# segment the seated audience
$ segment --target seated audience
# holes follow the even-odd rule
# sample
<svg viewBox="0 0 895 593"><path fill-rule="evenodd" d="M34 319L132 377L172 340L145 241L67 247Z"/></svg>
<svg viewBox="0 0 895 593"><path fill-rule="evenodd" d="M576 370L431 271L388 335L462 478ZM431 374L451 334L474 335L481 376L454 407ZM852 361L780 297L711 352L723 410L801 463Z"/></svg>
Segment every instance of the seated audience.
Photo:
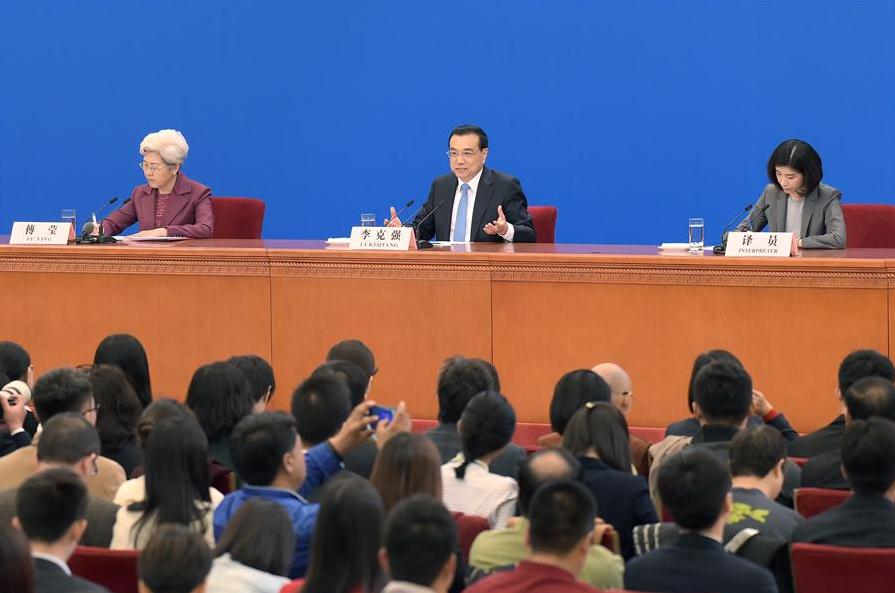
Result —
<svg viewBox="0 0 895 593"><path fill-rule="evenodd" d="M137 441L137 426L143 407L135 392L123 373L119 368L107 365L94 365L88 374L97 406L97 419L96 426L102 445L102 454L120 464L129 478L134 470L143 464L143 452Z"/></svg>
<svg viewBox="0 0 895 593"><path fill-rule="evenodd" d="M25 535L29 541L35 567L35 592L40 593L108 593L106 589L73 575L67 563L85 532L88 495L83 480L69 469L53 468L39 473L25 480L20 487L16 502L16 516L13 522Z"/></svg>
<svg viewBox="0 0 895 593"><path fill-rule="evenodd" d="M20 381L28 388L28 396L24 399L30 399L30 392L34 385L34 372L30 355L20 344L8 341L0 341L0 387L5 387L9 382ZM24 419L19 423L17 414L13 414L14 425L7 420L7 430L0 432L0 457L16 449L29 444L38 427L38 422L33 412L27 409L14 411L24 414ZM7 405L3 404L4 418L7 414L6 409Z"/></svg>
<svg viewBox="0 0 895 593"><path fill-rule="evenodd" d="M878 377L866 377L856 382L844 393L845 421L846 426L854 420L866 420L875 416L895 421L895 387L891 379ZM842 458L841 449L823 453L809 460L802 468L802 486L848 490L850 486L842 472Z"/></svg>
<svg viewBox="0 0 895 593"><path fill-rule="evenodd" d="M794 528L803 521L802 517L793 510L774 501L782 490L786 455L786 442L779 432L767 425L756 429L740 431L730 442L729 459L733 487L732 491L733 505L728 522L738 531L745 528L753 528L766 535L785 541L790 540Z"/></svg>
<svg viewBox="0 0 895 593"><path fill-rule="evenodd" d="M84 374L70 368L60 368L46 372L35 384L33 392L32 401L36 415L41 422L46 423L57 413L72 412L80 415L92 424L96 423L97 406L94 400L91 383ZM28 477L36 472L38 463L36 442L0 458L0 490L18 486ZM125 473L120 464L101 456L96 459L97 471L94 475L88 476L85 481L91 494L112 501L119 487L125 481Z"/></svg>
<svg viewBox="0 0 895 593"><path fill-rule="evenodd" d="M857 350L847 355L843 360L838 370L838 386L836 390L837 399L842 403L845 394L857 380L867 377L881 377L895 382L895 368L889 358L874 350ZM788 443L789 455L798 457L810 458L831 452L839 453L842 434L845 428L845 417L844 412L826 426Z"/></svg>
<svg viewBox="0 0 895 593"><path fill-rule="evenodd" d="M139 557L137 568L140 593L203 593L206 589L206 578L211 567L211 552L202 537L184 526L176 524L164 524L157 528Z"/></svg>
<svg viewBox="0 0 895 593"><path fill-rule="evenodd" d="M515 414L512 407L503 395L491 391L477 394L468 403L457 426L462 444L462 452L442 467L443 500L448 510L487 518L491 527L504 527L507 521L514 513L518 490L515 479L489 472L489 463L499 455L509 442L515 429Z"/></svg>
<svg viewBox="0 0 895 593"><path fill-rule="evenodd" d="M582 468L582 481L594 496L601 519L612 525L619 536L622 556L627 559L633 555L631 531L634 526L659 521L649 495L648 486L645 478L633 474L631 470L627 424L622 413L611 404L589 402L571 418L564 437L564 447L576 456Z"/></svg>
<svg viewBox="0 0 895 593"><path fill-rule="evenodd" d="M596 505L590 492L579 482L568 480L556 480L547 483L537 489L529 505L529 519L528 540L531 551L513 571L494 574L478 582L467 589L467 593L514 593L518 592L541 593L595 592L599 590L578 581L576 576L581 573L590 549L596 518Z"/></svg>
<svg viewBox="0 0 895 593"><path fill-rule="evenodd" d="M295 540L288 514L282 506L267 500L255 499L248 501L240 507L224 531L214 551L215 558L208 579L208 590L212 593L279 593L280 589L290 581L285 577L294 556Z"/></svg>
<svg viewBox="0 0 895 593"><path fill-rule="evenodd" d="M625 589L644 592L687 593L706 591L729 593L776 593L777 587L771 572L746 560L725 552L721 543L724 530L732 506L730 474L720 459L710 451L697 447L692 447L671 456L660 468L657 481L660 496L681 532L673 542L645 555L630 560L626 567L624 579Z"/></svg>
<svg viewBox="0 0 895 593"><path fill-rule="evenodd" d="M356 339L347 339L337 343L330 348L326 357L326 362L340 360L354 363L361 367L370 378L369 380L372 384L373 377L378 373L378 369L373 352L370 349L364 342Z"/></svg>
<svg viewBox="0 0 895 593"><path fill-rule="evenodd" d="M450 514L438 499L420 493L400 502L388 516L384 545L379 554L381 566L392 577L381 593L447 593L454 575L457 558L456 549L458 542L456 526Z"/></svg>
<svg viewBox="0 0 895 593"><path fill-rule="evenodd" d="M611 403L627 418L633 404L633 386L629 375L623 368L613 362L606 362L595 365L592 370L604 379L611 389ZM629 434L629 444L633 465L639 475L647 477L649 472L649 460L648 451L650 442L633 434Z"/></svg>
<svg viewBox="0 0 895 593"><path fill-rule="evenodd" d="M346 383L332 371L317 372L301 383L292 395L291 408L292 414L295 419L297 431L306 450L326 441L338 432L352 411L350 395Z"/></svg>
<svg viewBox="0 0 895 593"><path fill-rule="evenodd" d="M29 544L22 532L7 524L0 527L0 591L12 593L34 593L35 585L34 562L32 558Z"/></svg>
<svg viewBox="0 0 895 593"><path fill-rule="evenodd" d="M32 435L25 427L30 415L36 426L36 419L33 413L28 410L27 404L30 399L31 391L27 384L21 381L9 381L5 374L0 373L0 416L0 457L27 446L32 443Z"/></svg>
<svg viewBox="0 0 895 593"><path fill-rule="evenodd" d="M120 368L132 386L144 409L152 402L152 394L148 360L144 348L137 338L128 334L113 334L103 339L96 349L93 364L98 365L110 365Z"/></svg>
<svg viewBox="0 0 895 593"><path fill-rule="evenodd" d="M561 448L549 448L533 454L521 465L518 479L519 491L519 509L522 515L505 529L489 530L478 535L471 548L469 558L470 565L481 572L489 572L516 565L528 555L526 536L528 530L531 499L539 487L553 480L580 480L581 466L572 454ZM589 547L583 568L578 577L584 582L597 588L621 588L624 560L596 542Z"/></svg>
<svg viewBox="0 0 895 593"><path fill-rule="evenodd" d="M96 429L77 413L61 413L52 417L44 426L37 447L37 473L54 468L65 468L71 470L83 480L96 473L96 462L100 449L100 442ZM87 527L80 542L81 545L109 548L118 506L102 498L89 494L86 515ZM15 512L18 487L0 492L0 525L8 526Z"/></svg>
<svg viewBox="0 0 895 593"><path fill-rule="evenodd" d="M485 391L499 391L499 379L493 366L482 360L465 358L457 356L446 360L439 373L437 384L438 407L438 426L425 434L435 443L441 455L443 464L451 461L461 450L462 446L457 424L468 402L476 395ZM503 452L490 462L490 472L516 479L519 466L526 456L524 449L510 442Z"/></svg>
<svg viewBox="0 0 895 593"><path fill-rule="evenodd" d="M552 432L538 438L537 442L538 446L547 447L556 447L561 446L564 432L569 421L576 412L589 402L609 402L611 398L611 391L607 383L598 375L590 370L574 370L563 375L556 384L554 390L549 410L549 416Z"/></svg>
<svg viewBox="0 0 895 593"><path fill-rule="evenodd" d="M848 424L842 438L842 468L854 494L838 506L808 519L794 530L793 541L820 544L855 547L895 547L895 453L895 423L885 418L873 417L868 420L854 420Z"/></svg>
<svg viewBox="0 0 895 593"><path fill-rule="evenodd" d="M244 373L249 382L252 398L254 402L253 412L258 413L263 412L273 396L276 386L273 370L270 364L262 357L255 355L241 355L232 357L226 361Z"/></svg>
<svg viewBox="0 0 895 593"><path fill-rule="evenodd" d="M170 418L157 424L147 438L145 475L124 482L116 495L115 502L120 505L114 529L111 547L121 549L143 549L155 528L160 524L173 523L181 524L202 535L211 547L214 543L211 514L224 498L220 492L208 486L209 482L207 458L208 446L205 436L195 420L184 418Z"/></svg>

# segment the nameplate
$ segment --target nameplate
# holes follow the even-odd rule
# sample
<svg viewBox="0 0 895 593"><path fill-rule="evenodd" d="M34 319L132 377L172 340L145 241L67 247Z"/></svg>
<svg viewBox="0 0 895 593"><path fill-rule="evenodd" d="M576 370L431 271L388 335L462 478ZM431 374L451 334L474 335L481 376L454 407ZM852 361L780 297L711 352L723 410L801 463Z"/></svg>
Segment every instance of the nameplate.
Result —
<svg viewBox="0 0 895 593"><path fill-rule="evenodd" d="M793 238L793 233L781 232L730 232L728 237L725 255L733 257L790 257L791 249Z"/></svg>
<svg viewBox="0 0 895 593"><path fill-rule="evenodd" d="M349 244L349 250L380 250L403 251L413 250L417 248L413 227L363 227L357 226L352 228Z"/></svg>
<svg viewBox="0 0 895 593"><path fill-rule="evenodd" d="M73 235L73 229L71 223L53 222L14 222L9 243L19 245L28 244L51 245L65 245Z"/></svg>

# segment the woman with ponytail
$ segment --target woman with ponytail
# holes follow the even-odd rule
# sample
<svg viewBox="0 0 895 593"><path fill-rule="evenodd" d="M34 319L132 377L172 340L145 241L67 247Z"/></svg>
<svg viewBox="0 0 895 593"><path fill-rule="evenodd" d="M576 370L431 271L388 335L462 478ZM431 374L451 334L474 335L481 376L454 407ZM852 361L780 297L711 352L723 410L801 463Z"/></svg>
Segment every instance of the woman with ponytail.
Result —
<svg viewBox="0 0 895 593"><path fill-rule="evenodd" d="M489 472L489 462L500 454L509 442L515 430L515 414L512 407L504 396L494 390L478 394L469 401L458 424L458 430L462 443L462 452L442 467L443 502L450 511L486 517L492 528L503 528L514 512L518 493L518 487L515 480Z"/></svg>

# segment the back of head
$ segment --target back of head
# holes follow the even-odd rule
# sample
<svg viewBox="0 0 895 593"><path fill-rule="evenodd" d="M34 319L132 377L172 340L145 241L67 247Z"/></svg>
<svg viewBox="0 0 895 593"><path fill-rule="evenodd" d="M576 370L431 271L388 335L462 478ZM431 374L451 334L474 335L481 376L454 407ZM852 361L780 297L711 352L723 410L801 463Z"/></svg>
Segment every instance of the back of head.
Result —
<svg viewBox="0 0 895 593"><path fill-rule="evenodd" d="M841 446L842 462L846 478L854 491L859 494L881 496L893 487L895 480L895 424L887 419L876 417L865 420L857 420L850 423L843 434Z"/></svg>
<svg viewBox="0 0 895 593"><path fill-rule="evenodd" d="M211 569L211 551L202 536L184 526L175 524L165 524L157 527L146 546L139 556L137 570L139 580L153 593L191 593L205 581Z"/></svg>
<svg viewBox="0 0 895 593"><path fill-rule="evenodd" d="M722 514L726 497L731 488L731 479L728 470L718 456L710 451L699 447L689 447L671 456L659 467L657 479L658 492L663 505L682 529L701 531L713 526Z"/></svg>
<svg viewBox="0 0 895 593"><path fill-rule="evenodd" d="M782 460L786 458L786 441L777 429L766 425L756 429L740 431L731 441L729 450L730 470L733 477L744 476L764 477Z"/></svg>
<svg viewBox="0 0 895 593"><path fill-rule="evenodd" d="M142 413L137 423L137 434L141 448L145 451L149 436L156 425L170 418L180 418L186 420L196 421L195 416L191 410L184 405L172 399L165 398L153 401Z"/></svg>
<svg viewBox="0 0 895 593"><path fill-rule="evenodd" d="M88 376L92 386L94 398L98 408L96 427L104 444L114 446L137 441L137 424L144 408L124 374L119 368L107 365L94 365Z"/></svg>
<svg viewBox="0 0 895 593"><path fill-rule="evenodd" d="M327 361L341 360L352 362L361 367L369 376L374 376L378 371L373 353L368 346L361 341L356 339L348 339L340 342L331 347L326 358Z"/></svg>
<svg viewBox="0 0 895 593"><path fill-rule="evenodd" d="M564 434L567 425L572 416L588 402L611 402L611 390L605 380L591 370L581 369L569 372L562 376L555 386L554 392L549 411L551 428L555 433Z"/></svg>
<svg viewBox="0 0 895 593"><path fill-rule="evenodd" d="M563 556L573 551L583 538L592 532L597 514L596 504L591 492L579 482L572 480L554 480L544 484L537 489L532 498L529 509L529 542L533 552Z"/></svg>
<svg viewBox="0 0 895 593"><path fill-rule="evenodd" d="M889 420L895 420L895 385L890 379L873 376L869 376L855 382L851 387L844 392L844 399L850 420L865 420L875 416L883 417Z"/></svg>
<svg viewBox="0 0 895 593"><path fill-rule="evenodd" d="M46 463L72 465L93 454L99 454L101 448L100 441L96 428L78 414L72 413L62 413L54 416L43 425L43 430L37 446L37 460Z"/></svg>
<svg viewBox="0 0 895 593"><path fill-rule="evenodd" d="M733 426L740 426L748 415L752 405L752 383L751 378L742 366L728 362L719 361L708 364L698 372L694 381L694 395L703 419L709 424L723 424Z"/></svg>
<svg viewBox="0 0 895 593"><path fill-rule="evenodd" d="M33 593L35 589L35 576L34 566L28 541L22 532L9 526L1 526L0 531L0 576L0 591L20 593Z"/></svg>
<svg viewBox="0 0 895 593"><path fill-rule="evenodd" d="M714 349L699 354L694 361L688 387L688 406L691 412L694 412L693 403L695 399L694 384L696 376L703 367L713 362L723 361L738 365L742 367L742 364L737 357L727 350L719 349Z"/></svg>
<svg viewBox="0 0 895 593"><path fill-rule="evenodd" d="M312 375L313 376L320 374L332 373L342 378L349 390L350 394L350 406L352 409L364 401L370 382L370 375L361 367L353 362L342 360L335 360L323 364L316 369Z"/></svg>
<svg viewBox="0 0 895 593"><path fill-rule="evenodd" d="M121 368L145 408L152 402L152 394L148 362L144 348L137 338L128 334L113 334L103 339L97 347L94 358L94 364L105 364Z"/></svg>
<svg viewBox="0 0 895 593"><path fill-rule="evenodd" d="M246 376L233 365L223 362L217 362L199 367L193 376L188 389L185 403L194 413L209 441L216 441L227 437L238 422L244 417L252 412L254 401L251 394L251 388Z"/></svg>
<svg viewBox="0 0 895 593"><path fill-rule="evenodd" d="M276 388L276 384L272 367L264 358L256 355L242 355L232 357L226 361L241 371L246 377L249 382L252 397L255 402L258 402L265 398L272 396Z"/></svg>
<svg viewBox="0 0 895 593"><path fill-rule="evenodd" d="M538 487L552 480L562 479L577 480L581 474L581 466L577 459L566 449L558 448L548 448L537 452L527 457L520 466L517 480L519 489L518 505L522 516L528 516L531 499Z"/></svg>
<svg viewBox="0 0 895 593"><path fill-rule="evenodd" d="M838 385L840 393L844 396L854 383L865 377L880 377L895 382L895 368L889 358L874 350L863 349L852 352L845 357L838 368Z"/></svg>
<svg viewBox="0 0 895 593"><path fill-rule="evenodd" d="M5 374L9 381L18 380L26 381L28 369L31 365L31 359L29 354L22 346L17 343L9 341L0 341L0 373Z"/></svg>
<svg viewBox="0 0 895 593"><path fill-rule="evenodd" d="M615 469L629 473L631 469L630 443L627 423L623 414L614 405L603 402L595 403L587 402L570 420L563 438L563 446L575 455L583 457L593 452L606 464Z"/></svg>
<svg viewBox="0 0 895 593"><path fill-rule="evenodd" d="M264 412L245 417L235 428L231 436L230 442L232 457L236 470L241 479L251 486L269 486L274 482L282 465L283 455L295 449L297 437L294 418L283 412Z"/></svg>
<svg viewBox="0 0 895 593"><path fill-rule="evenodd" d="M464 458L464 462L455 471L457 477L462 479L465 475L466 466L470 463L505 447L510 441L515 431L516 418L514 410L506 398L498 392L488 391L477 395L470 400L462 414L459 430Z"/></svg>
<svg viewBox="0 0 895 593"><path fill-rule="evenodd" d="M414 494L426 494L438 499L442 497L441 464L441 457L433 442L423 434L399 433L388 440L378 453L369 480L381 495L386 514L400 501Z"/></svg>
<svg viewBox="0 0 895 593"><path fill-rule="evenodd" d="M293 394L291 409L299 435L306 446L312 446L321 443L336 434L351 412L351 396L347 385L343 378L331 370L317 372L300 384Z"/></svg>
<svg viewBox="0 0 895 593"><path fill-rule="evenodd" d="M238 563L271 574L282 576L286 575L293 557L296 542L290 517L283 506L273 501L255 498L246 501L237 511L228 523L218 542L214 553L215 557L227 554Z"/></svg>
<svg viewBox="0 0 895 593"><path fill-rule="evenodd" d="M455 550L457 543L457 529L453 518L439 499L420 493L399 503L390 514L386 525L385 546L388 557L389 571L393 579L412 583L425 587L431 586L439 575L441 570Z"/></svg>
<svg viewBox="0 0 895 593"><path fill-rule="evenodd" d="M469 401L476 395L485 391L491 391L496 389L492 376L488 369L478 360L456 356L446 360L439 373L437 384L437 390L439 405L438 421L448 423L454 423L458 422Z"/></svg>
<svg viewBox="0 0 895 593"><path fill-rule="evenodd" d="M93 397L92 386L86 375L71 368L59 368L47 372L38 379L33 389L32 400L36 414L41 422L46 422L56 414L64 412L80 413Z"/></svg>
<svg viewBox="0 0 895 593"><path fill-rule="evenodd" d="M363 591L378 590L383 579L377 556L382 539L384 515L382 503L378 493L368 481L351 474L341 474L332 479L325 485L311 545L310 561L303 593L346 593L357 590Z"/></svg>
<svg viewBox="0 0 895 593"><path fill-rule="evenodd" d="M501 385L498 372L496 368L490 361L479 358L474 358L473 360L480 363L487 372L491 379L493 384L493 390L500 392L501 390Z"/></svg>
<svg viewBox="0 0 895 593"><path fill-rule="evenodd" d="M30 541L52 544L57 542L65 535L75 522L85 518L88 504L88 494L84 482L71 470L64 468L54 468L35 474L23 482L19 488L16 498L16 515L23 531Z"/></svg>

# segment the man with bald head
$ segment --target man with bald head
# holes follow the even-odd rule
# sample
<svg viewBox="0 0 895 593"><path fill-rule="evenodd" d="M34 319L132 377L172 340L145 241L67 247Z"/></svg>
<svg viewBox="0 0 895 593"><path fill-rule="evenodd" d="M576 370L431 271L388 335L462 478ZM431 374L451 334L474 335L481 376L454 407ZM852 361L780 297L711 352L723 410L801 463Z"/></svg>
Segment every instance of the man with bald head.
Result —
<svg viewBox="0 0 895 593"><path fill-rule="evenodd" d="M611 392L611 403L627 417L633 405L633 386L629 375L620 365L610 362L602 362L593 367L592 371L601 377L609 385ZM648 451L650 443L644 439L629 434L629 446L633 465L640 476L649 476L649 466Z"/></svg>

